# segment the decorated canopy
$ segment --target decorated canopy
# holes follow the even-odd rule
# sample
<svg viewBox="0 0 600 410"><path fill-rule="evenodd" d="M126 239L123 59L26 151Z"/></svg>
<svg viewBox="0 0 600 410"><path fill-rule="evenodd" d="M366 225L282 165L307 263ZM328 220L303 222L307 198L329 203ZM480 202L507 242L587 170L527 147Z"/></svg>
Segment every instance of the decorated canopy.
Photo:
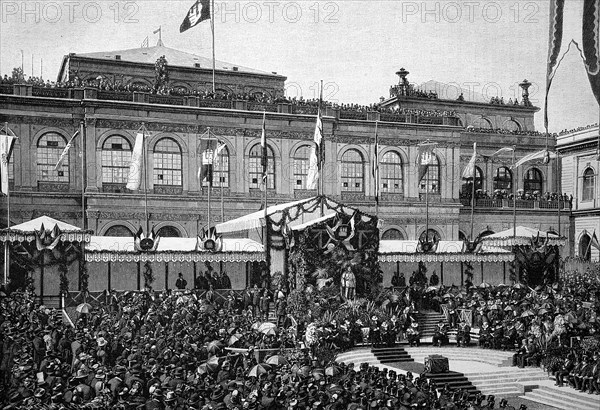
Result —
<svg viewBox="0 0 600 410"><path fill-rule="evenodd" d="M542 231L532 228L521 226L516 226L516 236L513 228L508 229L482 238L483 243L487 246L506 247L531 245L533 241L538 240L543 241L545 245L554 246L564 246L566 243L566 238L548 232Z"/></svg>
<svg viewBox="0 0 600 410"><path fill-rule="evenodd" d="M154 262L202 262L206 261L213 262L251 262L264 260L264 250L262 244L247 238L232 238L222 239L222 247L220 251L214 252L201 249L197 238L159 238L156 249L151 252L141 252L136 249L134 237L122 237L92 236L89 244L86 248L86 261L91 262L106 262L110 261L129 262L147 261Z"/></svg>
<svg viewBox="0 0 600 410"><path fill-rule="evenodd" d="M267 208L267 215L273 224L280 226L285 223L292 229L299 225L309 226L313 224L333 217L338 213L345 213L352 216L356 209L339 203L325 196L316 196L310 198L281 204L273 205ZM264 227L266 225L265 220L265 211L261 210L250 214L216 225L216 232L221 233L236 232ZM373 218L362 213L362 218L371 219Z"/></svg>
<svg viewBox="0 0 600 410"><path fill-rule="evenodd" d="M464 241L440 241L437 245L437 249L433 252L428 253L418 252L418 246L419 242L415 240L381 240L379 243L379 261L382 262L510 262L514 260L514 255L509 251L492 246L484 245L479 252L473 253L464 252Z"/></svg>
<svg viewBox="0 0 600 410"><path fill-rule="evenodd" d="M0 241L5 242L34 242L36 239L36 234L45 231L55 231L60 237L60 241L65 242L89 242L93 231L84 230L69 224L52 218L47 216L42 216L32 220L4 229L0 230Z"/></svg>

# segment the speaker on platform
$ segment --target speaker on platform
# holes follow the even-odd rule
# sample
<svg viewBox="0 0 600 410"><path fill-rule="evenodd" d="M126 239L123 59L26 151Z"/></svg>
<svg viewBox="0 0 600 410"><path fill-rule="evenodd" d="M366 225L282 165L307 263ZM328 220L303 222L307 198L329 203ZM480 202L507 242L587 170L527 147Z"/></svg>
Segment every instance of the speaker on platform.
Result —
<svg viewBox="0 0 600 410"><path fill-rule="evenodd" d="M440 373L444 373L449 372L449 364L448 359L440 355L431 355L426 357L424 361L425 369L425 373L435 374Z"/></svg>

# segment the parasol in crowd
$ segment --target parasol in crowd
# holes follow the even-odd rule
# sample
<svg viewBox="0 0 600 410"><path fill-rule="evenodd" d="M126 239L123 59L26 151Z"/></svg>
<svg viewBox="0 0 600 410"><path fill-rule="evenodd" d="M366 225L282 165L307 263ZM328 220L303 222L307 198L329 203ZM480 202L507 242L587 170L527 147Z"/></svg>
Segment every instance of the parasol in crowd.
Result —
<svg viewBox="0 0 600 410"><path fill-rule="evenodd" d="M88 303L84 302L76 307L76 311L82 314L89 314L92 309L92 305L91 305Z"/></svg>
<svg viewBox="0 0 600 410"><path fill-rule="evenodd" d="M274 355L269 357L266 361L267 364L277 366L281 366L289 364L287 360L284 356L280 355Z"/></svg>
<svg viewBox="0 0 600 410"><path fill-rule="evenodd" d="M542 307L538 311L538 315L542 315L552 312L547 309Z"/></svg>
<svg viewBox="0 0 600 410"><path fill-rule="evenodd" d="M258 332L266 334L272 330L274 331L275 330L277 326L273 323L269 322L265 322L261 324L257 329Z"/></svg>
<svg viewBox="0 0 600 410"><path fill-rule="evenodd" d="M326 368L325 369L325 375L333 377L338 375L341 374L342 370L341 369L338 365L332 365Z"/></svg>
<svg viewBox="0 0 600 410"><path fill-rule="evenodd" d="M213 372L217 370L220 364L221 360L221 359L215 356L209 359L205 362L203 363L199 366L197 371L201 374Z"/></svg>
<svg viewBox="0 0 600 410"><path fill-rule="evenodd" d="M489 283L483 282L479 285L479 288L485 289L483 288L488 288L492 287Z"/></svg>
<svg viewBox="0 0 600 410"><path fill-rule="evenodd" d="M220 351L223 347L223 343L218 340L211 341L213 342L208 343L206 347L208 352L213 354Z"/></svg>
<svg viewBox="0 0 600 410"><path fill-rule="evenodd" d="M260 374L266 374L270 370L270 366L268 364L264 363L260 363L251 368L247 375L250 377L259 377Z"/></svg>
<svg viewBox="0 0 600 410"><path fill-rule="evenodd" d="M516 289L523 289L527 287L521 283L517 283L512 286L512 287Z"/></svg>
<svg viewBox="0 0 600 410"><path fill-rule="evenodd" d="M528 309L523 312L520 317L522 318L527 317L529 317L536 316L535 312L531 311L533 310Z"/></svg>
<svg viewBox="0 0 600 410"><path fill-rule="evenodd" d="M228 346L231 346L238 342L238 341L242 339L243 336L241 334L237 333L230 336L228 343Z"/></svg>

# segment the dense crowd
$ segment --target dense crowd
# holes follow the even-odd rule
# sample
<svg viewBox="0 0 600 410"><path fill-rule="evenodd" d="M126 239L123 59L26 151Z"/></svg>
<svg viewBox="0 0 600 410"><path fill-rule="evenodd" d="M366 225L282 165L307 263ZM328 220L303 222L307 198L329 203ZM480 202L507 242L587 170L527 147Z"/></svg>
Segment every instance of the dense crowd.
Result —
<svg viewBox="0 0 600 410"><path fill-rule="evenodd" d="M2 355L0 370L1 399L5 409L323 409L467 409L474 402L494 408L494 397L469 397L467 392L437 385L426 378L389 372L363 364L359 366L339 364L321 358L317 350L324 344L348 343L348 347L362 339L361 323L298 323L289 315L279 326L256 318L252 297L216 302L189 292L162 293L130 292L112 295L111 302L82 313L72 329L48 309L36 304L31 294L18 291L0 298L0 344ZM262 349L273 349L274 355L265 359L258 356Z"/></svg>
<svg viewBox="0 0 600 410"><path fill-rule="evenodd" d="M573 197L565 193L562 195L556 192L548 192L542 193L538 191L529 192L519 189L516 194L517 200L530 201L536 201L555 202L559 200L568 203L572 203ZM502 199L512 200L514 196L512 191L504 189L497 189L490 195L489 191L480 189L477 189L475 193L475 199L481 199L504 200ZM461 193L461 198L471 198L472 192L470 183L463 185Z"/></svg>
<svg viewBox="0 0 600 410"><path fill-rule="evenodd" d="M595 124L590 124L586 126L582 126L575 128L569 130L565 129L559 132L558 135L560 136L572 133L586 130L598 127L598 123L593 123Z"/></svg>
<svg viewBox="0 0 600 410"><path fill-rule="evenodd" d="M472 133L502 134L509 135L537 136L543 136L546 134L538 131L517 130L513 130L498 128L483 128L468 126L465 131ZM554 138L558 135L554 134L550 134L550 137Z"/></svg>

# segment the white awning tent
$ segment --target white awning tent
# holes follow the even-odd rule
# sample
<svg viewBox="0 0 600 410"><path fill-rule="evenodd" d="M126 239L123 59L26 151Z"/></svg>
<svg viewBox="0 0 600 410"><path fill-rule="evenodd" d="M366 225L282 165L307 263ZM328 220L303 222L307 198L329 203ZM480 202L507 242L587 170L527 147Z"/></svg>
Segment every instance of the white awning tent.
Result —
<svg viewBox="0 0 600 410"><path fill-rule="evenodd" d="M34 242L36 233L42 230L51 231L57 227L60 232L60 240L64 242L89 242L91 237L92 231L82 229L73 225L55 219L45 215L19 224L0 230L0 241L5 242Z"/></svg>
<svg viewBox="0 0 600 410"><path fill-rule="evenodd" d="M507 250L491 246L483 246L480 252L476 253L467 253L463 252L464 245L463 241L439 241L436 252L428 253L417 253L418 240L381 240L379 244L379 261L382 262L510 262L514 260L514 254Z"/></svg>
<svg viewBox="0 0 600 410"><path fill-rule="evenodd" d="M151 252L140 252L135 249L134 237L120 237L92 236L90 242L86 248L86 261L93 262L124 261L129 262L147 261L154 262L201 262L205 261L214 262L251 262L264 260L264 249L262 244L247 238L222 238L222 250L215 252L199 249L197 238L159 238L156 250Z"/></svg>
<svg viewBox="0 0 600 410"><path fill-rule="evenodd" d="M280 219L283 211L289 212L293 220L289 224L292 229L299 225L302 225L323 217L324 216L331 218L335 216L335 211L324 206L323 216L320 214L319 197L312 197L310 198L269 206L266 213L269 218ZM215 228L217 233L224 233L239 232L254 229L260 229L265 226L265 211L261 210L249 214L223 223L217 224Z"/></svg>
<svg viewBox="0 0 600 410"><path fill-rule="evenodd" d="M512 228L493 234L484 237L482 240L485 245L505 248L515 246L522 246L531 245L532 241L539 237L546 245L555 246L564 246L566 243L566 238L545 231L541 231L536 229L517 225L516 230Z"/></svg>

